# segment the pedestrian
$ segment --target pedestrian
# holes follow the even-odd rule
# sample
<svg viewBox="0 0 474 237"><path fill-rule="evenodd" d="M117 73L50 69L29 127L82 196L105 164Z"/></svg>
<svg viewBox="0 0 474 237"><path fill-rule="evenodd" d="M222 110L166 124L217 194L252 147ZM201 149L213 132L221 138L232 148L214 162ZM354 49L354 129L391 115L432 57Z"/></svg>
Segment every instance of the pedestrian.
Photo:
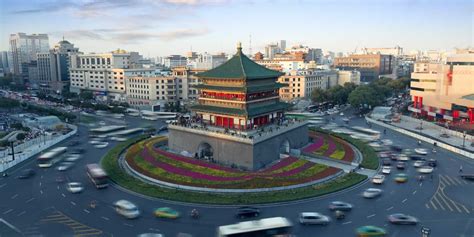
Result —
<svg viewBox="0 0 474 237"><path fill-rule="evenodd" d="M385 130L384 128L383 133L386 134L386 129Z"/></svg>
<svg viewBox="0 0 474 237"><path fill-rule="evenodd" d="M462 173L463 171L463 169L462 164L459 169L459 173Z"/></svg>

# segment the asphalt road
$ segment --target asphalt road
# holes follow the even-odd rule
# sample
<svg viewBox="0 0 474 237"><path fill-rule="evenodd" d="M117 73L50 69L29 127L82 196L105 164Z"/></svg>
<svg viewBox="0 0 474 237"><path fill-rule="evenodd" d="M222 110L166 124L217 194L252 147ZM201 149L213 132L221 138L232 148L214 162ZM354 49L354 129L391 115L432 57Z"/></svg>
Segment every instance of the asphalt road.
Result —
<svg viewBox="0 0 474 237"><path fill-rule="evenodd" d="M88 144L87 127L80 126L79 137L74 137L57 146L63 146L72 140L81 140L83 144L78 146L86 149L82 159L70 170L62 172L52 169L39 169L33 159L10 173L9 177L0 179L0 217L17 227L27 236L135 236L140 233L149 232L158 232L168 236L175 236L179 233L189 233L193 236L208 237L215 235L217 226L241 221L234 218L235 207L224 207L177 203L150 198L135 194L115 186L110 186L106 189L97 191L86 176L84 165L88 163L99 162L100 158L116 143L112 141L106 149L97 149ZM464 172L474 172L474 162L439 148L437 153L427 155L438 158L438 166L435 171L433 180L428 179L420 183L415 178L416 173L411 161L406 172L409 176L409 182L402 184L394 183L393 178L398 171L394 168L384 184L380 186L384 191L382 196L373 200L361 198L360 193L366 188L376 186L368 182L360 186L322 197L285 204L261 205L261 218L279 216L287 217L294 222L294 233L298 236L355 236L355 228L364 225L375 225L385 228L391 237L402 237L421 236L421 225L431 228L431 237L474 237L474 182L466 182L458 177L459 166L463 166ZM326 207L333 200L348 201L356 206L343 220L334 220L328 226L300 226L297 222L298 212L315 211L329 215L333 214ZM129 200L137 204L143 215L135 220L128 220L116 214L111 204L120 199ZM415 216L422 222L416 226L395 226L387 223L387 214L403 213ZM176 220L157 219L152 214L153 209L164 206L172 207L182 213L182 217ZM417 148L416 140L393 132L389 131L383 137L393 140L395 144L408 148ZM85 186L84 193L72 194L65 189L65 183L57 183L56 178L60 175L66 176L68 181L82 182ZM144 121L140 119L127 117L127 122L130 127L143 126L153 124L158 128L162 126L161 122ZM30 179L16 179L19 169L32 168L38 172ZM189 217L189 211L195 207L201 212L201 218L196 220ZM350 125L358 125L367 126L361 118L351 120ZM91 209L88 204L93 200L98 200L98 208ZM343 124L339 117L336 122ZM426 143L422 147L431 148Z"/></svg>

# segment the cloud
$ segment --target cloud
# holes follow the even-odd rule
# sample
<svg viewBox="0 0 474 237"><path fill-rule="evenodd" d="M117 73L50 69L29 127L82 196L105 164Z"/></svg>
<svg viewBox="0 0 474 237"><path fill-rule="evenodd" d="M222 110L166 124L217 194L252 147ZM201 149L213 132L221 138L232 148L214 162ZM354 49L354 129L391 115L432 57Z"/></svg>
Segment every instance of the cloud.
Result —
<svg viewBox="0 0 474 237"><path fill-rule="evenodd" d="M219 4L230 2L230 0L164 0L162 1L169 4L178 5L191 5L195 6L200 5Z"/></svg>
<svg viewBox="0 0 474 237"><path fill-rule="evenodd" d="M206 27L202 29L180 29L166 32L160 33L157 35L162 39L167 41L171 41L184 38L188 38L193 37L205 35L209 33L209 31Z"/></svg>

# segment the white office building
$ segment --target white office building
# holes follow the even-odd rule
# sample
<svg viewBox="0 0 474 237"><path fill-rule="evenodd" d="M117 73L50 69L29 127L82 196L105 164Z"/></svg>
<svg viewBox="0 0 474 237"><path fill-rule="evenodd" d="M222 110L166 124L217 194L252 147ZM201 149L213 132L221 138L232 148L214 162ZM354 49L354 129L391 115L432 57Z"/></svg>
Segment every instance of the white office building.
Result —
<svg viewBox="0 0 474 237"><path fill-rule="evenodd" d="M47 34L36 34L28 35L24 33L18 33L14 34L11 34L9 40L10 46L10 50L12 54L12 60L11 65L13 73L21 78L21 82L28 82L29 79L28 76L29 75L28 70L30 62L37 60L37 53L47 53L49 50L49 39Z"/></svg>

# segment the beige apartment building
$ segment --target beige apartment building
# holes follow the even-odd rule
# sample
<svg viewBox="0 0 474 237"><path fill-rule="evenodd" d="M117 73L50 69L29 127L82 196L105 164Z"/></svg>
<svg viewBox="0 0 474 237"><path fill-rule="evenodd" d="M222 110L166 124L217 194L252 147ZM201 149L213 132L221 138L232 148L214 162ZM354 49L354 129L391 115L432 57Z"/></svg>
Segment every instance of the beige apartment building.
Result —
<svg viewBox="0 0 474 237"><path fill-rule="evenodd" d="M374 80L379 78L379 75L392 74L394 68L395 62L395 58L391 55L375 54L355 54L345 57L341 57L335 58L334 67L343 70L356 70L360 72L361 76L361 81L366 82L370 82Z"/></svg>
<svg viewBox="0 0 474 237"><path fill-rule="evenodd" d="M310 97L312 92L315 88L326 89L337 85L338 77L337 71L331 70L294 70L284 75L279 77L278 82L283 84L287 84L288 86L280 89L279 93L282 100L287 101L295 99L301 99Z"/></svg>
<svg viewBox="0 0 474 237"><path fill-rule="evenodd" d="M411 75L412 79L410 93L412 97L413 106L408 109L433 119L457 120L464 119L474 123L474 50L455 53L446 57L446 62L419 62L415 63L414 71Z"/></svg>

